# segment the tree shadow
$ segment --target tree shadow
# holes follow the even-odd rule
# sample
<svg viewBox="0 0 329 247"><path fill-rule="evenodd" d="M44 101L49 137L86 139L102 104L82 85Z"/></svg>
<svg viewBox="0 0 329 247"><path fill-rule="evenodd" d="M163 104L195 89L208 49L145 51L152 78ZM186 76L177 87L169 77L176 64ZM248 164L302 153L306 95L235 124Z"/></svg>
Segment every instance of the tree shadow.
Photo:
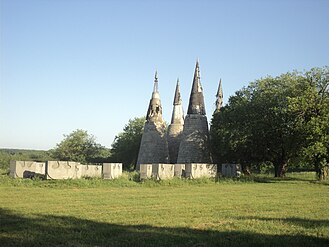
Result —
<svg viewBox="0 0 329 247"><path fill-rule="evenodd" d="M236 219L251 220L255 220L266 221L270 222L273 221L277 221L287 223L291 225L297 225L307 229L312 229L322 227L329 227L329 220L308 219L299 218L295 217L282 218L264 217L258 217L250 216L252 217L246 216L244 217L239 217Z"/></svg>
<svg viewBox="0 0 329 247"><path fill-rule="evenodd" d="M99 222L68 216L40 215L20 216L9 210L0 209L0 246L195 246L281 246L329 246L329 239L313 237L304 235L272 235L262 234L245 231L225 231L201 230L186 228L178 228L162 227L147 225L123 225ZM329 224L326 220L325 225Z"/></svg>

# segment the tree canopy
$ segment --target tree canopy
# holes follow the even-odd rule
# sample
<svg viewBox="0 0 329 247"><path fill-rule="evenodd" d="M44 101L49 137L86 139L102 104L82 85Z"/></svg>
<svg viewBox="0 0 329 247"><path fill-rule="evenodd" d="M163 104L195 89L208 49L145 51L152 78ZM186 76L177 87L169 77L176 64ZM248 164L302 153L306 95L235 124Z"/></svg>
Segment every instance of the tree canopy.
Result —
<svg viewBox="0 0 329 247"><path fill-rule="evenodd" d="M275 176L283 176L288 165L293 162L303 161L311 163L320 172L324 173L328 164L328 111L329 107L328 100L328 67L316 68L304 73L296 72L283 74L277 77L266 77L251 83L248 87L243 88L230 97L228 104L222 108L220 112L214 114L211 124L211 138L215 160L221 163L230 162L240 162L245 168L248 164L255 163L271 162L275 168Z"/></svg>
<svg viewBox="0 0 329 247"><path fill-rule="evenodd" d="M125 169L134 169L136 165L141 140L143 132L143 129L145 121L145 117L130 119L123 129L123 131L116 136L111 149L111 160L114 162L122 162Z"/></svg>
<svg viewBox="0 0 329 247"><path fill-rule="evenodd" d="M77 129L68 135L64 135L65 138L58 144L57 144L56 148L52 150L52 156L57 159L65 161L74 161L84 163L84 164L89 163L100 163L105 161L110 155L109 150L97 143L94 136L89 134L86 130Z"/></svg>

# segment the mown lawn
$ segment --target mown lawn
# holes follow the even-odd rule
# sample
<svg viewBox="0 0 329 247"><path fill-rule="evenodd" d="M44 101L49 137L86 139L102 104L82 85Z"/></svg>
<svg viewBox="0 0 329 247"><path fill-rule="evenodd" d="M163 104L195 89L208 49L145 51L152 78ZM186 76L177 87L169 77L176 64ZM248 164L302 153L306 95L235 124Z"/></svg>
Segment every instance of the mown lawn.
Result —
<svg viewBox="0 0 329 247"><path fill-rule="evenodd" d="M329 183L318 183L313 180L314 175L309 173L298 174L294 173L282 180L265 176L256 178L252 181L243 181L221 180L216 182L209 180L184 181L178 180L160 182L148 181L144 183L137 183L124 178L114 181L93 180L69 181L51 181L13 180L4 175L0 176L0 246L329 246Z"/></svg>

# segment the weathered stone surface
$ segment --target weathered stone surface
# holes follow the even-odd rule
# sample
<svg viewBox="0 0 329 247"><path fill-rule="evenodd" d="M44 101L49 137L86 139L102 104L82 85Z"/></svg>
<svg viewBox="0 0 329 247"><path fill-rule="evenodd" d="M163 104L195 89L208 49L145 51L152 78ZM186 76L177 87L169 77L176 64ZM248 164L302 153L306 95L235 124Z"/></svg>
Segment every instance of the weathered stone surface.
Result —
<svg viewBox="0 0 329 247"><path fill-rule="evenodd" d="M103 178L106 179L114 179L120 177L122 174L122 163L103 163Z"/></svg>
<svg viewBox="0 0 329 247"><path fill-rule="evenodd" d="M162 117L162 110L160 98L160 95L158 91L158 83L157 72L156 74L154 84L154 88L150 102L148 110L140 147L136 168L138 170L140 170L140 164L169 163L169 156L167 139L166 132L166 125Z"/></svg>
<svg viewBox="0 0 329 247"><path fill-rule="evenodd" d="M239 177L241 174L241 165L239 164L222 164L222 167L221 172L222 176L227 177Z"/></svg>
<svg viewBox="0 0 329 247"><path fill-rule="evenodd" d="M80 166L81 172L81 177L88 177L101 178L102 176L102 165L82 165Z"/></svg>
<svg viewBox="0 0 329 247"><path fill-rule="evenodd" d="M11 161L10 164L10 176L14 178L29 178L37 176L42 178L45 174L45 164L44 162L24 161Z"/></svg>
<svg viewBox="0 0 329 247"><path fill-rule="evenodd" d="M74 179L81 178L82 176L82 171L81 164L77 162L65 161L47 161L46 164L46 179Z"/></svg>
<svg viewBox="0 0 329 247"><path fill-rule="evenodd" d="M174 176L177 177L185 177L185 164L175 164L174 171Z"/></svg>
<svg viewBox="0 0 329 247"><path fill-rule="evenodd" d="M208 124L207 119L205 115L191 114L186 116L184 124L184 128L178 154L177 163L185 164L190 163L213 163L210 155L209 142L209 135Z"/></svg>
<svg viewBox="0 0 329 247"><path fill-rule="evenodd" d="M186 164L185 167L185 176L188 178L192 178L192 179L196 178L205 177L215 177L217 173L217 165L215 164L199 164L194 163L190 164Z"/></svg>
<svg viewBox="0 0 329 247"><path fill-rule="evenodd" d="M152 164L140 164L140 179L148 179L152 177Z"/></svg>
<svg viewBox="0 0 329 247"><path fill-rule="evenodd" d="M140 164L140 177L141 179L145 179L154 178L158 180L166 179L170 179L174 177L175 165L173 164L162 164L156 163L158 164Z"/></svg>
<svg viewBox="0 0 329 247"><path fill-rule="evenodd" d="M180 142L181 142L183 129L184 125L184 116L181 97L180 95L179 84L179 80L177 80L176 88L173 105L173 111L171 121L171 123L168 128L168 140L169 158L169 162L173 164L177 163L177 160Z"/></svg>
<svg viewBox="0 0 329 247"><path fill-rule="evenodd" d="M158 180L168 179L172 179L174 176L174 169L175 165L173 164L153 164L152 167L152 177L156 178Z"/></svg>

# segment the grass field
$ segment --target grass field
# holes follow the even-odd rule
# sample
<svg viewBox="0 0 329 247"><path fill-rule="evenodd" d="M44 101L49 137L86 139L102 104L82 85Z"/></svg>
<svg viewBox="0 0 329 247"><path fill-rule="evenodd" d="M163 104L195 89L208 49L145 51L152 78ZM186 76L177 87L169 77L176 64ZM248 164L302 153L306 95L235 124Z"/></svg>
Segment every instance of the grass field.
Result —
<svg viewBox="0 0 329 247"><path fill-rule="evenodd" d="M157 182L151 181L140 183L128 180L127 176L116 181L92 180L45 181L37 180L13 180L4 175L0 176L0 246L329 246L329 184L314 182L314 173L295 173L282 180L266 176L238 181L228 180L213 181L204 179L191 181L178 180Z"/></svg>

